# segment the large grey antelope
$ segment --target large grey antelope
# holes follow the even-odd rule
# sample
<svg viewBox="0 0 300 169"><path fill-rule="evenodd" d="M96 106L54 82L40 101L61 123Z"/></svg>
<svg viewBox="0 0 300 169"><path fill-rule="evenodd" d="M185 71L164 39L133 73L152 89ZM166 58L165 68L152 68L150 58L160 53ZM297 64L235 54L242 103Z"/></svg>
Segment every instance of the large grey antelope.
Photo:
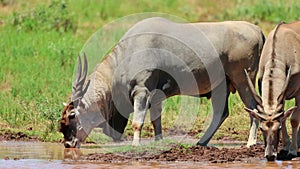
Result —
<svg viewBox="0 0 300 169"><path fill-rule="evenodd" d="M83 71L80 56L78 66L77 79L74 81L71 100L63 109L60 130L64 135L64 141L65 147L79 147L94 127L102 127L104 132L115 140L119 140L128 121L129 114L134 112L132 125L134 130L133 145L140 145L141 131L144 123L146 111L150 108L150 117L154 128L156 140L162 139L161 114L163 100L174 95L187 95L199 97L207 97L212 99L213 113L213 119L208 129L197 144L205 146L228 115L228 95L237 90L242 100L247 107L256 108L256 102L249 89L243 70L248 70L251 81L255 80L260 54L264 41L264 36L261 30L256 26L247 22L239 21L233 21L210 23L175 23L163 18L156 17L143 20L134 25L122 38L113 49L87 78L87 60L85 56ZM252 122L248 145L256 144L257 119Z"/></svg>
<svg viewBox="0 0 300 169"><path fill-rule="evenodd" d="M260 120L261 122L261 128L265 143L265 155L268 160L274 160L277 155L277 148L278 146L280 129L282 129L283 143L283 150L288 151L288 158L296 157L298 148L297 143L297 134L300 117L300 58L300 21L288 24L281 23L274 29L269 34L263 49L259 65L258 81L261 94L261 98L256 92L249 78L249 85L258 104L256 109L252 109L246 108L250 115ZM292 114L290 121L292 126L292 142L290 145L289 137L287 133L285 122L286 118L290 116ZM295 97L296 106L284 111L284 106L285 100L291 99Z"/></svg>

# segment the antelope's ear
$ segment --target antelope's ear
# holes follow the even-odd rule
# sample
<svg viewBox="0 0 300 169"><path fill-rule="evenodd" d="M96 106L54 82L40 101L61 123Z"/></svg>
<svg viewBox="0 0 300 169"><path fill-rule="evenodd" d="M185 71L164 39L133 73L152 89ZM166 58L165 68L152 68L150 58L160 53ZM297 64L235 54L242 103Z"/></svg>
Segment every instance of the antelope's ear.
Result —
<svg viewBox="0 0 300 169"><path fill-rule="evenodd" d="M297 106L295 106L288 109L288 110L284 112L283 118L281 120L283 121L287 119L297 108Z"/></svg>
<svg viewBox="0 0 300 169"><path fill-rule="evenodd" d="M258 109L253 109L253 110L246 107L244 109L248 112L250 116L259 120L260 121L264 121L267 119L262 115L264 114L260 114L257 110Z"/></svg>

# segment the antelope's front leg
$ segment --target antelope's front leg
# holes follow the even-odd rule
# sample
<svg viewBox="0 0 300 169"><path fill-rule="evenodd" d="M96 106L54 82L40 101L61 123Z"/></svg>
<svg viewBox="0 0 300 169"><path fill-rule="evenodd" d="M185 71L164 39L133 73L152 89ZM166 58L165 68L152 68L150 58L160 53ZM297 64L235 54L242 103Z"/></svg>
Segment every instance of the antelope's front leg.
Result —
<svg viewBox="0 0 300 169"><path fill-rule="evenodd" d="M282 135L282 145L283 143L282 151L287 153L289 150L290 144L291 144L289 136L287 130L286 125L286 121L285 119L282 123L282 127L281 131Z"/></svg>
<svg viewBox="0 0 300 169"><path fill-rule="evenodd" d="M136 93L134 97L134 110L132 126L134 131L134 135L132 145L137 146L140 144L141 136L141 132L144 122L146 113L149 106L148 97L148 93L145 89L145 91L141 91Z"/></svg>
<svg viewBox="0 0 300 169"><path fill-rule="evenodd" d="M297 108L298 107L293 113L290 120L292 128L292 140L289 151L289 154L288 154L291 158L296 157L297 157L297 153L298 149L297 140L298 130L300 118L300 107L299 107L300 105L297 104ZM296 101L297 103L297 100Z"/></svg>
<svg viewBox="0 0 300 169"><path fill-rule="evenodd" d="M300 126L298 129L298 134L297 139L298 149L300 146Z"/></svg>

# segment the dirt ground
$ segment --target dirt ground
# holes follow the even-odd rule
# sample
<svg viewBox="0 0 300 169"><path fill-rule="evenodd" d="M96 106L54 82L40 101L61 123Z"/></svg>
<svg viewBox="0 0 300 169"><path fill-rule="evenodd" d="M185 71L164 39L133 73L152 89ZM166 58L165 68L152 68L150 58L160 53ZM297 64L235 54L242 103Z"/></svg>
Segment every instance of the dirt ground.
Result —
<svg viewBox="0 0 300 169"><path fill-rule="evenodd" d="M13 133L13 132L4 131L0 131L0 141L41 141L38 137L34 136L29 136L24 133L20 132Z"/></svg>
<svg viewBox="0 0 300 169"><path fill-rule="evenodd" d="M185 147L181 145L174 145L170 150L164 151L158 154L152 154L147 151L137 153L133 152L117 153L97 153L85 155L83 158L84 160L96 162L118 162L141 161L150 161L172 162L176 161L197 162L224 163L235 162L245 162L249 163L254 162L258 160L266 160L264 156L264 145L255 145L248 148L246 146L242 146L238 148L220 148L209 146L206 147L200 146ZM300 152L298 151L297 157L293 157L287 156L287 152L280 151L277 156L277 160L285 161L288 160L300 160ZM281 147L278 148L281 150Z"/></svg>
<svg viewBox="0 0 300 169"><path fill-rule="evenodd" d="M220 148L213 147L207 146L209 147L193 146L187 148L181 145L175 145L169 150L163 152L159 154L152 154L146 151L137 154L137 153L128 152L120 154L115 154L109 153L105 154L101 153L90 154L85 156L83 160L102 162L125 162L134 160L139 161L184 161L203 162L205 161L213 163L219 163L236 162L240 161L249 162L255 160L260 160L264 159L264 146L260 145L253 146L249 148L242 146L239 148L224 148L218 149Z"/></svg>
<svg viewBox="0 0 300 169"><path fill-rule="evenodd" d="M265 160L264 153L265 150L264 145L255 145L248 148L246 146L242 146L234 148L219 148L210 146L206 147L199 146L185 147L182 145L174 145L171 149L158 154L152 154L148 151L139 152L139 153L134 152L116 153L101 153L89 154L84 156L84 160L98 162L126 162L134 160L137 161L181 161L204 162L217 163L240 162L249 162L257 160ZM287 156L286 152L282 152L278 154L279 160L290 160L292 158ZM218 138L218 142L222 141L227 142L236 141L231 138L226 137ZM196 134L193 131L187 134L192 137ZM173 131L173 135L180 133L180 131ZM278 151L282 149L281 142L278 147ZM300 152L298 152L298 157L300 157Z"/></svg>

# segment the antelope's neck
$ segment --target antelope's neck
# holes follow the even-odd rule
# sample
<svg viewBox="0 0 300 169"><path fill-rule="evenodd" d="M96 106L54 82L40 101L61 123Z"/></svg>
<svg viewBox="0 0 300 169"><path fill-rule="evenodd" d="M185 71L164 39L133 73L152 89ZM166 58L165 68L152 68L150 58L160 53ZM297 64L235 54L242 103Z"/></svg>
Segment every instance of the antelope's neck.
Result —
<svg viewBox="0 0 300 169"><path fill-rule="evenodd" d="M96 65L96 67L92 73L88 78L87 81L90 80L90 84L88 89L82 100L84 103L87 109L92 109L91 106L97 104L98 108L105 109L102 111L112 111L111 105L112 99L112 84L114 73L115 70L118 64L119 58L120 49L117 45L105 58L102 62Z"/></svg>
<svg viewBox="0 0 300 169"><path fill-rule="evenodd" d="M285 85L286 75L286 65L282 62L280 60L272 59L265 65L264 77L263 75L262 84L262 93L263 107L267 110L271 110L269 111L275 110L278 104L278 100L277 99L278 97L281 93L283 89L284 83Z"/></svg>

